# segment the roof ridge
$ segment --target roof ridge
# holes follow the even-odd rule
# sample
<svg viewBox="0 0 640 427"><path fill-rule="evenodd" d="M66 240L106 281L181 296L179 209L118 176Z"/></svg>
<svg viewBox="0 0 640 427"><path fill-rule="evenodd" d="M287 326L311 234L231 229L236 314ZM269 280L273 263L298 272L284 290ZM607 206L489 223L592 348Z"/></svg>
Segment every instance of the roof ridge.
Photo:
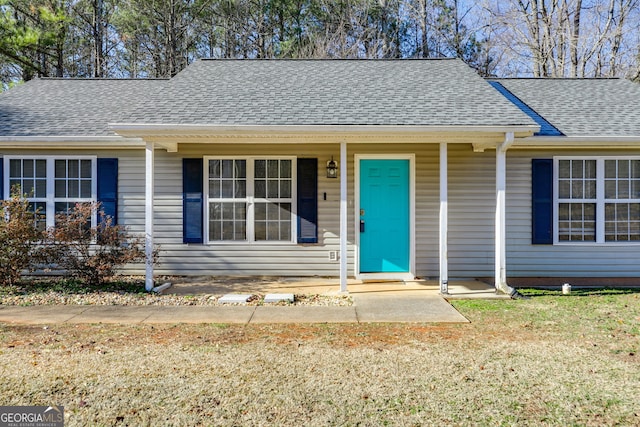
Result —
<svg viewBox="0 0 640 427"><path fill-rule="evenodd" d="M200 58L196 61L217 62L217 61L224 62L239 62L243 61L248 62L333 62L331 61L340 62L412 62L412 61L419 62L460 60L456 57L419 58L214 58L208 57L206 58Z"/></svg>

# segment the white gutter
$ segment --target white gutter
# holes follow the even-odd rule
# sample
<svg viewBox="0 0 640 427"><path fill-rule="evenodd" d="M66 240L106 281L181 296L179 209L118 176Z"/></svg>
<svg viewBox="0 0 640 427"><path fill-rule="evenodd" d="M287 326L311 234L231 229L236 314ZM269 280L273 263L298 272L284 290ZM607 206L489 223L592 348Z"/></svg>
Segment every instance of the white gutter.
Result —
<svg viewBox="0 0 640 427"><path fill-rule="evenodd" d="M384 132L403 133L450 132L515 133L532 133L539 130L539 126L535 125L480 126L467 126L463 125L443 126L383 125L206 125L184 124L146 124L112 123L108 125L112 130L123 136L142 136L156 134L183 134L187 133L198 134L214 134L271 133L361 133L365 132L370 133Z"/></svg>
<svg viewBox="0 0 640 427"><path fill-rule="evenodd" d="M630 147L640 147L640 136L529 136L531 137L518 138L515 143L513 148L551 148L574 147L599 147L604 146L607 148L612 148L619 147L623 148Z"/></svg>
<svg viewBox="0 0 640 427"><path fill-rule="evenodd" d="M144 141L140 138L131 138L119 136L0 136L0 147L7 148L13 147L20 148L76 148L80 149L85 148L144 148Z"/></svg>

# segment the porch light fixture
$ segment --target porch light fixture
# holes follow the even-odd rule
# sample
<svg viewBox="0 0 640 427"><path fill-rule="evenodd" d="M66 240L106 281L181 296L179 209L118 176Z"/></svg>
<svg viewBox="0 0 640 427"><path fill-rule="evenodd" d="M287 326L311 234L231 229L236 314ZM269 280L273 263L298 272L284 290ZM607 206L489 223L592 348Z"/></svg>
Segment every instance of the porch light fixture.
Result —
<svg viewBox="0 0 640 427"><path fill-rule="evenodd" d="M331 160L327 162L327 178L337 178L338 174L338 164L337 162L333 160L333 156L332 156Z"/></svg>

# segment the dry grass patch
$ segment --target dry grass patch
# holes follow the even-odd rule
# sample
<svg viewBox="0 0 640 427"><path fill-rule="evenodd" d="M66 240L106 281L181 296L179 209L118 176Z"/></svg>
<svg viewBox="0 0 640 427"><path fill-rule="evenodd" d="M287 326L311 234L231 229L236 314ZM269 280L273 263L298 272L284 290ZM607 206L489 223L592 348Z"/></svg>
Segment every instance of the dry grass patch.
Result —
<svg viewBox="0 0 640 427"><path fill-rule="evenodd" d="M638 356L640 313L638 293L561 297L553 295L538 296L526 301L461 301L454 304L473 323L450 325L413 324L227 325L118 326L113 325L3 326L0 330L0 391L5 405L63 404L69 425L481 425L639 425L640 365Z"/></svg>

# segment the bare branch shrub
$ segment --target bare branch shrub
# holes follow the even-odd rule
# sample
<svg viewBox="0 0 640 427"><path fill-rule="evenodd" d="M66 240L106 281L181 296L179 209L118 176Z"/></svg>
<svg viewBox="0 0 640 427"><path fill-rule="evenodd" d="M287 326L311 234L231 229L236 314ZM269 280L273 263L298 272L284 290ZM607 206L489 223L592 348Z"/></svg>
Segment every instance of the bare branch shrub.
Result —
<svg viewBox="0 0 640 427"><path fill-rule="evenodd" d="M128 233L124 227L113 224L111 217L105 215L101 209L99 203L78 203L68 212L56 215L56 226L48 231L50 244L49 251L57 267L65 271L67 275L80 279L88 285L100 285L116 273L117 268L129 263L145 262L145 250L143 240ZM98 225L92 227L91 220L94 214L98 215ZM154 258L158 255L156 251Z"/></svg>
<svg viewBox="0 0 640 427"><path fill-rule="evenodd" d="M29 201L17 194L13 194L10 199L1 201L2 211L0 215L0 285L13 285L21 278L23 271L34 269L40 258L40 245L46 234L36 226L36 220L40 212L33 211Z"/></svg>

